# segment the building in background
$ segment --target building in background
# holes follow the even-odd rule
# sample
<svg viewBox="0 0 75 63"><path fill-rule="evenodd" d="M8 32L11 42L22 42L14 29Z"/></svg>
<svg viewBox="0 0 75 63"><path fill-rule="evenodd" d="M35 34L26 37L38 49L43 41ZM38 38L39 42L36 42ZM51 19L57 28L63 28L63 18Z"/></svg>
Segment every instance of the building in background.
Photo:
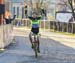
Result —
<svg viewBox="0 0 75 63"><path fill-rule="evenodd" d="M12 14L17 16L17 18L24 18L25 17L24 14L25 14L24 11L24 1L22 0L11 0L11 4L12 4L11 10Z"/></svg>
<svg viewBox="0 0 75 63"><path fill-rule="evenodd" d="M48 18L49 20L55 20L55 16L57 11L70 11L71 12L71 10L70 7L68 6L69 5L68 0L57 0L57 1L56 0L48 0L48 5L49 5L48 12L47 12ZM75 7L75 3L74 2L75 0L73 2L73 7ZM67 5L68 4L68 5Z"/></svg>
<svg viewBox="0 0 75 63"><path fill-rule="evenodd" d="M47 14L48 20L53 21L55 21L55 12L57 11L58 7L58 5L57 5L59 1L60 0L55 1L57 0L49 0L47 1L48 5Z"/></svg>
<svg viewBox="0 0 75 63"><path fill-rule="evenodd" d="M11 8L13 9L10 9L13 15L16 14L18 19L18 17L24 18L28 15L29 17L31 14L32 10L30 6L27 4L29 4L29 3L31 0L10 0L11 2ZM55 20L55 13L58 11L67 11L65 10L69 11L69 8L65 5L63 1L67 2L66 1L68 0L56 0L58 1L54 0L43 0L46 4L47 2L48 8L46 9L47 11L47 15L49 20ZM38 0L32 0L32 2L34 3ZM24 4L28 5L27 6L25 8ZM42 0L40 0L40 1L41 1ZM25 2L24 3L24 1L25 1Z"/></svg>
<svg viewBox="0 0 75 63"><path fill-rule="evenodd" d="M26 17L26 15L31 16L32 10L31 7L28 4L30 2L30 0L11 0L12 1L12 13L13 15L16 14L17 15L17 19L19 17L23 18ZM61 8L58 8L58 3L63 1L57 0L57 3L56 0L43 0L43 3L47 3L48 6L48 8L46 9L47 10L47 15L49 20L50 19L50 20L55 20L55 12ZM32 3L35 3L37 0L36 1L35 0L32 0ZM25 8L24 4L26 4L28 6ZM26 1L24 2L24 1ZM27 2L25 3L25 2ZM25 14L26 13L26 14Z"/></svg>
<svg viewBox="0 0 75 63"><path fill-rule="evenodd" d="M17 16L17 18L24 18L24 5L20 2L16 3L12 3L12 14Z"/></svg>

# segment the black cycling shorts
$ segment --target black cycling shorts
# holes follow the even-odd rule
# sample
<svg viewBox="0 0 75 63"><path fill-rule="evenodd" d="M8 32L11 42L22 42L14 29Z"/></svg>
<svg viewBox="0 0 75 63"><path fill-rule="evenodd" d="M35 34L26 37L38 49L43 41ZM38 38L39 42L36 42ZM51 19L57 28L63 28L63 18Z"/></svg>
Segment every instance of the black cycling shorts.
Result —
<svg viewBox="0 0 75 63"><path fill-rule="evenodd" d="M31 31L35 34L38 34L39 32L39 27L35 28L32 27Z"/></svg>

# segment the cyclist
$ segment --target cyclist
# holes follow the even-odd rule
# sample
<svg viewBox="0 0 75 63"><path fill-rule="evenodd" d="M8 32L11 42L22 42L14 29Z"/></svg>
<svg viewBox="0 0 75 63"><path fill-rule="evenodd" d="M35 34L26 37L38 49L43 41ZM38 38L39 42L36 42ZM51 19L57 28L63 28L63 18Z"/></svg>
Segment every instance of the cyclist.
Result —
<svg viewBox="0 0 75 63"><path fill-rule="evenodd" d="M35 12L33 12L32 17L28 17L31 21L32 29L31 27L31 32L35 34L38 34L39 32L39 26L41 17L36 16L39 15ZM32 48L33 48L33 44L32 41L31 36L29 36L31 44L32 44ZM40 44L38 39L38 52L40 52L39 48L39 44Z"/></svg>

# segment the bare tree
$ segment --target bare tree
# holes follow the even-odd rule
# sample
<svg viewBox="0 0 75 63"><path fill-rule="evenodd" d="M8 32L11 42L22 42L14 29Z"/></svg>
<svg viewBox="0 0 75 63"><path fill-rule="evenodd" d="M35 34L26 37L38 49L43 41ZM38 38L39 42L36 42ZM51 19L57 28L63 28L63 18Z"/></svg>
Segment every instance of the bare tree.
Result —
<svg viewBox="0 0 75 63"><path fill-rule="evenodd" d="M44 0L36 0L32 1L34 0L28 0L30 1L26 4L29 5L31 7L32 11L37 13L40 14L42 13L42 10L46 10L48 8L46 4L45 5Z"/></svg>
<svg viewBox="0 0 75 63"><path fill-rule="evenodd" d="M73 3L75 0L74 1L72 0L68 0L68 2L70 6L72 13L74 19L75 21L75 15L73 5Z"/></svg>
<svg viewBox="0 0 75 63"><path fill-rule="evenodd" d="M67 7L71 10L72 14L72 15L75 21L75 14L74 9L75 11L73 4L74 2L75 4L75 0L64 0L58 5L62 5L63 6L65 10L63 11L66 11Z"/></svg>

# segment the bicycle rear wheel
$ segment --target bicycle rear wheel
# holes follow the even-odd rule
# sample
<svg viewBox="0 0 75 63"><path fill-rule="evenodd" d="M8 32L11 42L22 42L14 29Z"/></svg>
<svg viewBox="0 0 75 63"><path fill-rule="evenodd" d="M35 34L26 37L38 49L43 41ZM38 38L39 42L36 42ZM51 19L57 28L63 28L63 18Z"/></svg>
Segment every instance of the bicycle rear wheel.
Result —
<svg viewBox="0 0 75 63"><path fill-rule="evenodd" d="M35 43L34 42L34 47L35 57L37 58L38 57L38 53L37 46L39 44Z"/></svg>

